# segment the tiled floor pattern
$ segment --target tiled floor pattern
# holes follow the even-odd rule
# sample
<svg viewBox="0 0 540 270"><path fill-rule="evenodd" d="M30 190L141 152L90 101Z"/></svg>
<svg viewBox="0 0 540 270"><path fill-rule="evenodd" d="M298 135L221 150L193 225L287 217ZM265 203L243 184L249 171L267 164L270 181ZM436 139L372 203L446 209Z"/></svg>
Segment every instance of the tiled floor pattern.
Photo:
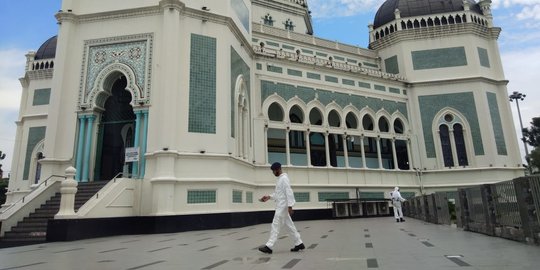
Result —
<svg viewBox="0 0 540 270"><path fill-rule="evenodd" d="M249 269L384 269L416 270L427 269L528 270L537 269L540 264L540 247L464 231L448 226L430 224L409 218L405 223L395 223L393 218L370 218L364 219L325 220L295 222L307 248L303 251L294 254L288 250L294 245L284 234L280 237L271 255L260 253L256 248L266 242L270 224L263 224L241 228L152 235L130 235L69 242L60 242L11 248L0 249L0 270L15 269L27 270L68 269L113 269L117 270L188 269L238 270Z"/></svg>

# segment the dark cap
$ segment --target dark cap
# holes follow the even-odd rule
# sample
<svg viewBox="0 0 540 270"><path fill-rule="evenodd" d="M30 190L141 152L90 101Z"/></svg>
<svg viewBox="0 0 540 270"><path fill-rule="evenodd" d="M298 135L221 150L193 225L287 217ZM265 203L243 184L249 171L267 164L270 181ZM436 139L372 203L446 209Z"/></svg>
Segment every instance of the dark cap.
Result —
<svg viewBox="0 0 540 270"><path fill-rule="evenodd" d="M271 170L276 170L281 168L281 164L278 162L274 162L271 166Z"/></svg>

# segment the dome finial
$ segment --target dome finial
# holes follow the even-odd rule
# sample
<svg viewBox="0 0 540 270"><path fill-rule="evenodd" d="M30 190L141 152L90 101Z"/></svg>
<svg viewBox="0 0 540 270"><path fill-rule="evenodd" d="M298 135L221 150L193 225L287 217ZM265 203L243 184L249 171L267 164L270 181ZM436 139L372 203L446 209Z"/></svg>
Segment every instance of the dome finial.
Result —
<svg viewBox="0 0 540 270"><path fill-rule="evenodd" d="M395 19L399 19L401 18L401 14L400 10L396 8L394 11Z"/></svg>

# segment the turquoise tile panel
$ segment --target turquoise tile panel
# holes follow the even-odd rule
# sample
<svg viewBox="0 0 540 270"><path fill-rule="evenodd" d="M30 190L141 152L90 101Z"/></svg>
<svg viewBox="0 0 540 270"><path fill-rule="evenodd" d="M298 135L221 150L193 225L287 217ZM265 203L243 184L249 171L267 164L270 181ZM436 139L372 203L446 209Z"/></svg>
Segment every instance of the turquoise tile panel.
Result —
<svg viewBox="0 0 540 270"><path fill-rule="evenodd" d="M301 49L302 52L308 54L313 54L313 51L305 49Z"/></svg>
<svg viewBox="0 0 540 270"><path fill-rule="evenodd" d="M249 191L246 191L246 203L253 203L253 192Z"/></svg>
<svg viewBox="0 0 540 270"><path fill-rule="evenodd" d="M49 104L50 100L50 96L51 90L50 88L45 88L47 89L36 89L34 92L33 101L32 105L35 106L41 105L45 105Z"/></svg>
<svg viewBox="0 0 540 270"><path fill-rule="evenodd" d="M293 76L297 76L302 77L303 75L302 71L291 69L287 69L287 74Z"/></svg>
<svg viewBox="0 0 540 270"><path fill-rule="evenodd" d="M339 82L337 77L331 76L325 76L325 81L330 82L337 83Z"/></svg>
<svg viewBox="0 0 540 270"><path fill-rule="evenodd" d="M362 199L384 199L384 192L359 192L359 198Z"/></svg>
<svg viewBox="0 0 540 270"><path fill-rule="evenodd" d="M280 47L280 44L275 42L269 41L268 40L266 44L270 46L276 47Z"/></svg>
<svg viewBox="0 0 540 270"><path fill-rule="evenodd" d="M282 47L284 49L293 50L296 48L294 47L289 45L283 44Z"/></svg>
<svg viewBox="0 0 540 270"><path fill-rule="evenodd" d="M236 99L235 95L236 93L236 82L238 77L242 74L245 81L247 93L247 99L249 104L250 102L250 68L244 61L236 51L231 46L231 86L230 105L230 109L231 127L230 125L231 133L231 137L235 137L235 115L234 111L237 106L235 105ZM261 65L258 62L257 65Z"/></svg>
<svg viewBox="0 0 540 270"><path fill-rule="evenodd" d="M436 157L433 134L432 133L432 125L435 115L441 110L446 107L450 107L458 111L464 115L470 126L470 135L471 135L474 147L474 151L476 155L484 155L483 145L474 96L472 92L462 92L464 93L443 94L439 95L419 96L420 111L427 157L432 158Z"/></svg>
<svg viewBox="0 0 540 270"><path fill-rule="evenodd" d="M334 56L334 60L345 61L345 58L343 57L338 56Z"/></svg>
<svg viewBox="0 0 540 270"><path fill-rule="evenodd" d="M391 87L389 87L389 92L399 94L401 93L400 89Z"/></svg>
<svg viewBox="0 0 540 270"><path fill-rule="evenodd" d="M346 85L355 86L355 81L353 80L346 79L342 79L342 83Z"/></svg>
<svg viewBox="0 0 540 270"><path fill-rule="evenodd" d="M480 65L485 67L490 68L490 65L489 58L487 50L483 48L477 47L480 63Z"/></svg>
<svg viewBox="0 0 540 270"><path fill-rule="evenodd" d="M190 204L211 203L216 203L216 191L214 190L188 190L187 199L187 203Z"/></svg>
<svg viewBox="0 0 540 270"><path fill-rule="evenodd" d="M278 73L283 73L283 68L281 67L270 65L267 66L267 71Z"/></svg>
<svg viewBox="0 0 540 270"><path fill-rule="evenodd" d="M362 64L366 66L377 68L378 68L378 65L373 63L367 62L363 62Z"/></svg>
<svg viewBox="0 0 540 270"><path fill-rule="evenodd" d="M415 197L415 192L400 192L402 197L402 198L407 199L409 199Z"/></svg>
<svg viewBox="0 0 540 270"><path fill-rule="evenodd" d="M240 190L233 190L232 193L232 202L235 203L242 203L242 198L243 192Z"/></svg>
<svg viewBox="0 0 540 270"><path fill-rule="evenodd" d="M40 127L30 127L28 131L28 138L26 147L25 160L23 174L23 180L28 180L30 167L32 158L32 154L37 144L45 138L46 129L45 125Z"/></svg>
<svg viewBox="0 0 540 270"><path fill-rule="evenodd" d="M249 14L249 10L245 4L243 0L231 0L231 7L232 7L245 30L248 32L250 31L250 26L249 28L250 23Z"/></svg>
<svg viewBox="0 0 540 270"><path fill-rule="evenodd" d="M493 132L495 140L498 155L507 155L507 148L506 150L504 131L502 125L496 94L494 93L486 92L487 96L488 104L490 111L490 115L493 128Z"/></svg>
<svg viewBox="0 0 540 270"><path fill-rule="evenodd" d="M393 56L384 60L385 64L385 69L387 73L396 74L400 73L399 72L399 68L397 56Z"/></svg>
<svg viewBox="0 0 540 270"><path fill-rule="evenodd" d="M353 63L356 64L359 62L357 60L351 59L347 59L348 64L349 63Z"/></svg>
<svg viewBox="0 0 540 270"><path fill-rule="evenodd" d="M321 79L321 75L319 74L307 72L307 78L312 79L320 80Z"/></svg>
<svg viewBox="0 0 540 270"><path fill-rule="evenodd" d="M329 200L350 199L349 198L349 192L318 192L318 201L321 202L325 202Z"/></svg>
<svg viewBox="0 0 540 270"><path fill-rule="evenodd" d="M364 88L371 89L371 84L369 83L367 83L359 81L358 84L358 86Z"/></svg>
<svg viewBox="0 0 540 270"><path fill-rule="evenodd" d="M216 134L216 39L214 38L195 34L191 34L190 66L189 107L188 131L196 133L207 133Z"/></svg>
<svg viewBox="0 0 540 270"><path fill-rule="evenodd" d="M380 91L386 91L386 87L381 85L374 84L374 89Z"/></svg>
<svg viewBox="0 0 540 270"><path fill-rule="evenodd" d="M454 47L450 48L445 48L429 50L416 51L412 51L411 54L413 65L414 70L419 70L441 68L453 67L460 66L466 66L467 64L465 49L464 47Z"/></svg>
<svg viewBox="0 0 540 270"><path fill-rule="evenodd" d="M256 69L258 70L262 70L262 64L258 63L256 65Z"/></svg>
<svg viewBox="0 0 540 270"><path fill-rule="evenodd" d="M294 192L295 201L298 202L310 202L310 193L308 192Z"/></svg>
<svg viewBox="0 0 540 270"><path fill-rule="evenodd" d="M329 56L325 53L316 52L316 56L326 57Z"/></svg>

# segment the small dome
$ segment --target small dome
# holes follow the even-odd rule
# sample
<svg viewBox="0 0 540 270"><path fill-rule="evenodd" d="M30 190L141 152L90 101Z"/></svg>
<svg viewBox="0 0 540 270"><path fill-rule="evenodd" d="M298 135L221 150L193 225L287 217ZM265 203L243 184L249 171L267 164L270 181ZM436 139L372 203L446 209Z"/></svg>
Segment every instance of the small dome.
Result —
<svg viewBox="0 0 540 270"><path fill-rule="evenodd" d="M395 9L399 9L401 18L420 16L432 14L446 13L450 12L463 11L463 0L444 0L440 1L428 0L386 0L378 10L375 16L373 26L374 29L392 21L396 18L394 14ZM482 14L480 8L474 0L465 0L470 3L470 10L478 14Z"/></svg>
<svg viewBox="0 0 540 270"><path fill-rule="evenodd" d="M57 41L57 36L53 36L43 43L38 50L34 58L34 60L55 58L56 49Z"/></svg>

